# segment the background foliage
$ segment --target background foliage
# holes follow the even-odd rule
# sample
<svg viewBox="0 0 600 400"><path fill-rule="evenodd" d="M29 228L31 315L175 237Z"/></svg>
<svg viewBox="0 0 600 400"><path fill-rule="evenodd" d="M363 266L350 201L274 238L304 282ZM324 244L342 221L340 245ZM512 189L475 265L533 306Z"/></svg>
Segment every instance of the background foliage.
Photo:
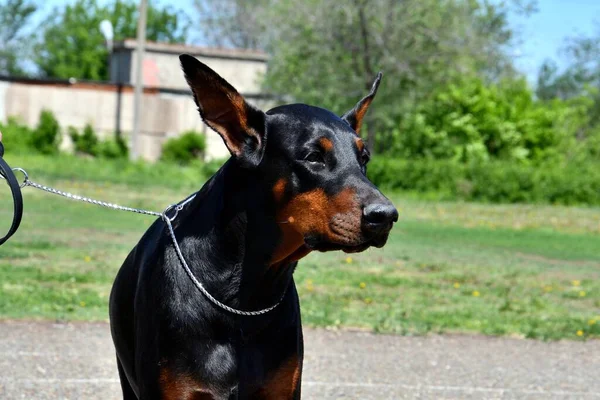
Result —
<svg viewBox="0 0 600 400"><path fill-rule="evenodd" d="M328 108L341 115L367 92L378 70L384 71L384 78L363 130L372 151L378 153L370 170L379 184L441 196L490 201L534 201L570 203L597 203L598 189L596 171L600 169L600 27L597 35L567 38L563 53L565 68L559 69L557 60L548 60L541 68L533 86L514 65L514 51L521 38L508 21L516 13L526 16L536 12L536 1L438 0L357 0L349 3L331 0L259 0L251 2L240 0L195 0L195 8L183 10L150 2L148 18L148 40L176 43L197 40L203 45L260 49L270 54L267 73L263 78L264 91L294 102L305 102ZM0 42L5 45L0 53L0 73L40 75L53 78L106 79L108 53L98 28L101 19L110 19L115 26L115 40L136 36L137 2L133 0L79 0L57 8L32 30L32 17L41 12L34 0L0 0ZM123 140L98 142L92 130L72 135L79 154L117 158L127 154ZM186 136L166 144L163 160L187 163L205 150L200 138ZM25 139L12 139L26 144L36 140L35 151L50 152L57 147L43 125ZM25 128L9 120L7 129L17 132ZM28 62L33 68L23 68Z"/></svg>
<svg viewBox="0 0 600 400"><path fill-rule="evenodd" d="M231 45L263 49L271 55L264 83L266 90L289 95L293 100L323 106L341 114L366 93L377 71L383 70L384 78L376 99L367 117L367 138L371 148L377 152L369 172L377 184L445 197L484 201L519 202L598 203L600 188L597 172L600 168L600 37L568 38L565 53L570 62L566 71L559 71L554 62L549 61L540 69L537 87L532 87L514 65L513 50L520 39L507 20L512 12L527 15L536 12L536 2L522 1L451 0L442 2L431 0L409 0L400 2L384 0L345 2L330 0L290 1L263 0L255 4L236 0L217 2L198 0L197 4L207 36L217 45Z"/></svg>
<svg viewBox="0 0 600 400"><path fill-rule="evenodd" d="M72 4L56 9L52 16L41 25L42 33L36 42L34 61L42 74L49 77L60 78L74 77L79 79L108 80L108 52L104 38L99 29L100 22L105 19L111 20L114 28L114 40L117 41L136 37L138 14L138 2L131 0L116 0L107 4L96 0L77 0ZM184 42L189 28L189 21L185 15L171 6L160 8L149 1L147 21L147 40L171 43Z"/></svg>
<svg viewBox="0 0 600 400"><path fill-rule="evenodd" d="M175 138L170 139L163 144L161 159L165 161L184 164L188 164L192 161L202 159L206 147L205 136L194 131L188 131Z"/></svg>
<svg viewBox="0 0 600 400"><path fill-rule="evenodd" d="M385 248L350 256L340 253L312 254L294 275L303 305L303 321L312 326L365 328L384 333L468 332L550 339L600 338L600 298L598 237L600 208L534 205L492 205L450 200L514 203L600 204L600 36L570 38L565 45L566 69L551 59L541 69L535 86L514 67L513 51L520 37L508 24L509 14L535 12L535 2L491 0L353 0L196 0L196 9L179 10L172 6L150 5L148 38L159 42L190 42L196 33L200 44L263 49L271 55L263 86L267 92L329 108L341 115L366 93L377 71L386 73L364 129L374 155L367 172L402 212ZM116 217L111 211L76 202L66 207L63 199L35 191L25 191L29 213L22 232L4 247L0 262L0 318L106 319L108 295L118 266L152 220L126 214ZM198 189L223 163L222 159L204 162L195 157L204 149L203 139L192 133L166 143L163 159L154 164L128 161L124 140L99 140L91 125L80 131L69 129L76 151L74 155L58 151L59 132L65 131L51 113L43 112L36 127L28 127L12 117L0 124L9 164L25 167L34 180L73 192L146 209L158 210ZM135 36L136 0L74 0L47 13L33 0L0 0L0 74L41 76L51 78L106 79L107 52L97 25L108 17L116 27L116 40ZM13 211L11 202L0 202L0 224L9 222Z"/></svg>
<svg viewBox="0 0 600 400"><path fill-rule="evenodd" d="M22 68L24 59L21 59L29 56L31 35L25 31L27 27L37 9L35 2L28 0L6 0L0 3L0 74L11 75L21 75L24 73Z"/></svg>
<svg viewBox="0 0 600 400"><path fill-rule="evenodd" d="M513 42L513 33L507 24L507 14L513 5L503 1L498 2L451 0L442 2L435 0L407 0L402 2L385 0L344 2L332 0L286 1L260 1L252 4L239 0L227 0L222 2L198 1L200 11L206 10L206 3L215 5L204 13L208 18L208 23L202 24L208 37L219 36L214 44L222 44L228 40L231 44L255 46L266 50L271 56L264 86L270 91L287 94L297 101L315 104L343 113L368 91L377 72L382 69L385 76L378 94L377 105L369 114L370 132L392 126L400 115L427 97L433 89L444 86L465 74L478 74L490 80L515 74L507 49ZM372 146L375 141L369 137Z"/></svg>

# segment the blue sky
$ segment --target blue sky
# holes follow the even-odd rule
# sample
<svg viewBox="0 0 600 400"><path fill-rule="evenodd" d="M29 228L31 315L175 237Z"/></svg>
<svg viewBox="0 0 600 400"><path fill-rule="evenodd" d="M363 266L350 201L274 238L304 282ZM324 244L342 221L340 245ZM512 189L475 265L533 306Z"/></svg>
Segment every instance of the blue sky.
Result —
<svg viewBox="0 0 600 400"><path fill-rule="evenodd" d="M538 12L525 19L514 15L511 21L513 26L521 33L521 43L517 49L520 54L517 60L517 67L531 79L535 76L540 65L547 58L553 58L561 64L560 50L564 47L565 38L569 36L588 35L595 33L600 34L600 0L538 0Z"/></svg>
<svg viewBox="0 0 600 400"><path fill-rule="evenodd" d="M540 65L547 58L555 58L561 64L561 60L559 52L565 43L564 39L569 36L580 35L589 35L600 30L600 0L538 0L538 12L526 18L515 15L511 17L511 25L520 32L521 42L516 49L517 61L517 67L533 81ZM193 12L193 0L158 0L158 4L169 4ZM43 8L49 12L54 6L71 3L75 0L45 0Z"/></svg>

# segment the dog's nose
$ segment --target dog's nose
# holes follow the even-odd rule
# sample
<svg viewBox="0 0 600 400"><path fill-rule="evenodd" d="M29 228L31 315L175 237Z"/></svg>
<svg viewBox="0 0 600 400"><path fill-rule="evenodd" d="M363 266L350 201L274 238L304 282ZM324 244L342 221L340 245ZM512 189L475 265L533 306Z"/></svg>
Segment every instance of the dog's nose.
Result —
<svg viewBox="0 0 600 400"><path fill-rule="evenodd" d="M374 232L378 232L386 229L390 229L392 224L398 220L398 212L392 204L377 204L371 204L365 207L363 211L363 219L365 223L365 227L369 230Z"/></svg>

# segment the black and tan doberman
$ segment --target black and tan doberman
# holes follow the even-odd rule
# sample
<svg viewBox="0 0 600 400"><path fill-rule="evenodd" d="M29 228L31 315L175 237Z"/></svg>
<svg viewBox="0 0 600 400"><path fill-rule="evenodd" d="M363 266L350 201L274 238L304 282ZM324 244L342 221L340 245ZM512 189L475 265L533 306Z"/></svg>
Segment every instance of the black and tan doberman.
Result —
<svg viewBox="0 0 600 400"><path fill-rule="evenodd" d="M152 225L126 259L115 280L110 299L110 319L124 399L299 399L303 357L303 344L299 300L292 276L298 261L312 251L342 250L346 252L360 252L371 246L382 247L398 215L394 205L365 177L369 153L359 135L363 118L376 93L382 75L377 76L370 93L341 118L327 110L302 104L279 106L265 113L248 104L232 86L212 70L191 56L183 55L179 59L203 121L222 137L232 156L179 213L173 224L175 235L191 271L213 297L230 307L243 310L264 309L282 300L273 310L258 316L239 315L221 308L200 292L182 266L163 220L159 219Z"/></svg>

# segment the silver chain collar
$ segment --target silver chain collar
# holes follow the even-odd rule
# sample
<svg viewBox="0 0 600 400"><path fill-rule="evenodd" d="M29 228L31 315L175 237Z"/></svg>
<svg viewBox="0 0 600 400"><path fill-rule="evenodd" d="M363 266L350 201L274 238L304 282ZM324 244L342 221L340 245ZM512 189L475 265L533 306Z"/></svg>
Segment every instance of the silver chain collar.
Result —
<svg viewBox="0 0 600 400"><path fill-rule="evenodd" d="M203 294L207 298L215 305L231 313L246 316L256 316L265 314L275 309L281 303L287 292L287 286L279 301L270 307L254 311L246 311L233 308L221 302L211 295L203 285L195 276L189 267L182 253L176 238L172 223L184 207L195 198L196 194L192 195L180 203L169 205L162 213L146 210L128 207L97 200L48 187L31 181L26 171L21 168L13 168L13 170L21 172L24 176L24 180L20 187L31 187L70 199L108 208L121 211L126 211L140 214L160 217L165 223L168 229L169 234L180 262L184 270L193 283ZM175 210L171 218L167 214L173 210Z"/></svg>

